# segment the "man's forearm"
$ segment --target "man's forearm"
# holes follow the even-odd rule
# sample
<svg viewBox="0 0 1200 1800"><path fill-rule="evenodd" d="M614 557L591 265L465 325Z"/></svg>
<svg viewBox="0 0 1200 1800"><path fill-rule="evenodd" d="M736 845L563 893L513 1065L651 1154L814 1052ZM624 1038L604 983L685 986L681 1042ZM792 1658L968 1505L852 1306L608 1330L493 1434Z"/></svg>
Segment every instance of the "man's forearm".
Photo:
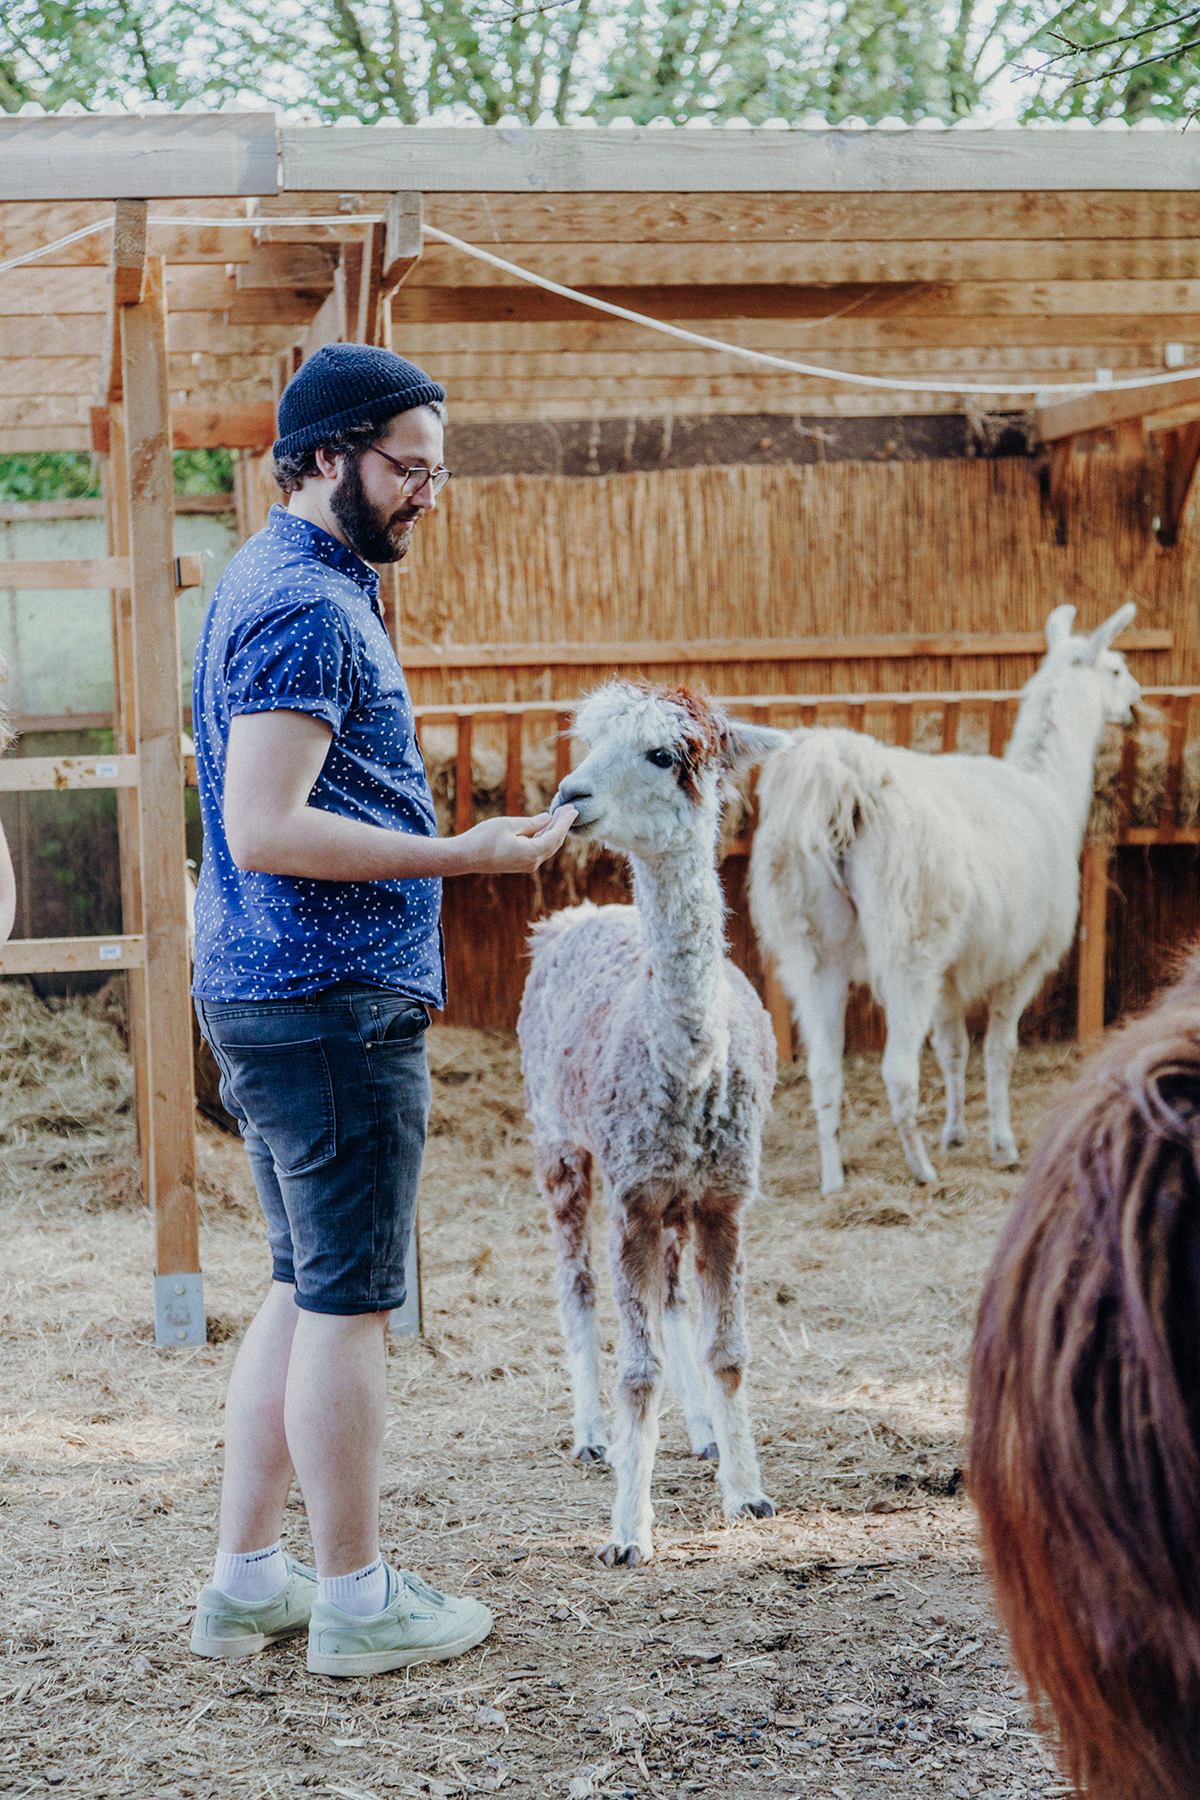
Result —
<svg viewBox="0 0 1200 1800"><path fill-rule="evenodd" d="M239 867L247 870L316 880L362 881L446 876L469 872L459 840L432 838L378 827L310 806L272 821L257 821L228 834L231 853Z"/></svg>

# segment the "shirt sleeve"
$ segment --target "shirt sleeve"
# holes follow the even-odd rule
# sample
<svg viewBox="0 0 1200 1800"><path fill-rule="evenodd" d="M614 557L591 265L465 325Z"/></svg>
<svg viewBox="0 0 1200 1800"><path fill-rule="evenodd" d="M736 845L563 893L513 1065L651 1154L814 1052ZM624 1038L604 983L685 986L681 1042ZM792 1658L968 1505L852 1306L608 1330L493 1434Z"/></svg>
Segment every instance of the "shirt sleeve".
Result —
<svg viewBox="0 0 1200 1800"><path fill-rule="evenodd" d="M352 706L358 679L358 661L350 635L338 608L327 599L285 597L268 606L231 638L226 655L225 677L230 716L276 710L301 712L324 719L336 734Z"/></svg>

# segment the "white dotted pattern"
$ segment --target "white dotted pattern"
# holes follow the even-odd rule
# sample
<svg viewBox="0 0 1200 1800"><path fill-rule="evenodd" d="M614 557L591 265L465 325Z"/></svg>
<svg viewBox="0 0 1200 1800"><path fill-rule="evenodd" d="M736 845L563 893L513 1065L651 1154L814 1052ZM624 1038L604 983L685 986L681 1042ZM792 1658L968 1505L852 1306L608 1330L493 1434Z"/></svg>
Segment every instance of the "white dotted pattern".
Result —
<svg viewBox="0 0 1200 1800"><path fill-rule="evenodd" d="M441 880L322 881L239 870L229 853L223 825L223 790L230 719L237 714L283 710L307 713L327 721L335 736L308 804L388 829L433 838L438 827L414 728L411 699L379 607L377 574L328 534L275 505L266 526L237 553L219 583L204 619L194 666L193 723L205 848L195 908L196 952L193 993L211 1001L284 999L306 995L350 979L399 990L440 1009L446 1002L440 932Z"/></svg>

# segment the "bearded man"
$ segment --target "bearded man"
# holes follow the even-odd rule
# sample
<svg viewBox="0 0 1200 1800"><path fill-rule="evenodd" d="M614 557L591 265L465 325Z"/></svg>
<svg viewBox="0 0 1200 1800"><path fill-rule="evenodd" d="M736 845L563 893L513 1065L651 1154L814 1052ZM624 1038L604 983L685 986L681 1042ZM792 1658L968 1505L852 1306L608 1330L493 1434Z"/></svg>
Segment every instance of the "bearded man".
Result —
<svg viewBox="0 0 1200 1800"><path fill-rule="evenodd" d="M377 565L400 559L450 473L442 464L445 389L399 355L374 347L332 344L307 361L281 396L275 475L288 500L232 560L210 602L195 660L193 717L205 850L196 903L195 1005L222 1074L222 1099L240 1123L267 1223L273 1284L237 1354L226 1401L219 1555L198 1603L191 1644L197 1655L240 1658L307 1627L310 1671L356 1677L464 1652L488 1635L492 1615L477 1600L453 1599L379 1558L379 1501L389 1312L401 1303L431 1093L423 1040L431 1008L446 1004L440 925L441 876L532 871L560 847L575 812L485 822L458 837L440 841L404 677L379 607ZM293 1474L304 1496L316 1570L283 1553L280 1528Z"/></svg>

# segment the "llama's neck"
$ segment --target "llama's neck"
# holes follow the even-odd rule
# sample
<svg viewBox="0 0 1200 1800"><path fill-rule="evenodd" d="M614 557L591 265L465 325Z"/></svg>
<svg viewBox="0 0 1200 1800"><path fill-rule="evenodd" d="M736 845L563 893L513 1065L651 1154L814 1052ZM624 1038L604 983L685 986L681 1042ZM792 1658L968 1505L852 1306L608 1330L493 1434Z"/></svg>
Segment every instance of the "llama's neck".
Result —
<svg viewBox="0 0 1200 1800"><path fill-rule="evenodd" d="M647 861L633 856L634 900L640 914L646 969L647 1034L651 1052L663 1071L690 1091L709 1087L714 1077L723 1078L729 1048L728 999L725 980L724 897L714 861L715 842L707 839L684 852Z"/></svg>
<svg viewBox="0 0 1200 1800"><path fill-rule="evenodd" d="M1004 760L1045 781L1067 808L1082 842L1092 798L1095 760L1105 721L1103 704L1098 685L1091 672L1076 665L1041 683L1036 677L1023 698Z"/></svg>

